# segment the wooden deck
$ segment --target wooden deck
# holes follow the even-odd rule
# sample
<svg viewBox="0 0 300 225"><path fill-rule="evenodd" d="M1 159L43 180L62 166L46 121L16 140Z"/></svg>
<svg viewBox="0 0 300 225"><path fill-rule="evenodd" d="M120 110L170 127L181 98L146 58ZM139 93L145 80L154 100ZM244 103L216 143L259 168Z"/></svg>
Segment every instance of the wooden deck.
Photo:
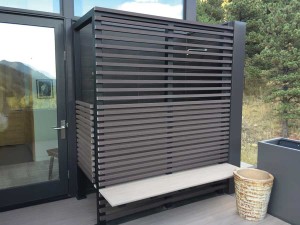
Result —
<svg viewBox="0 0 300 225"><path fill-rule="evenodd" d="M249 222L242 219L237 215L235 207L235 201L234 197L227 195L212 198L162 212L148 216L122 224L123 225L217 225L259 225L286 225L287 223L269 215L262 221L258 223ZM94 225L96 222L96 208L95 195L89 195L87 199L78 201L74 198L34 206L10 211L0 213L0 224L3 225Z"/></svg>

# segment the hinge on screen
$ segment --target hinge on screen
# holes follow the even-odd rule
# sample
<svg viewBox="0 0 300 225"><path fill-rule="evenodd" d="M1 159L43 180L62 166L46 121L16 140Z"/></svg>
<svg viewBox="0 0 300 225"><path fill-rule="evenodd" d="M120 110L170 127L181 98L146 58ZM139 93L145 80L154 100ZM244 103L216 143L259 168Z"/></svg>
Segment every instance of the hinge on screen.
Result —
<svg viewBox="0 0 300 225"><path fill-rule="evenodd" d="M64 51L64 61L66 61L66 55L67 57L66 51Z"/></svg>

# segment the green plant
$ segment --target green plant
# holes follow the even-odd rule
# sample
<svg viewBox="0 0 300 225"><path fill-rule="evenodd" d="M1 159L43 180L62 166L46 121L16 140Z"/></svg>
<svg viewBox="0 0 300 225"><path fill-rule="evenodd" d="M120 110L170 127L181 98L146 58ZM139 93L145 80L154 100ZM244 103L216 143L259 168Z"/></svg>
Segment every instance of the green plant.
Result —
<svg viewBox="0 0 300 225"><path fill-rule="evenodd" d="M289 127L291 122L299 122L300 114L300 15L299 11L300 7L300 2L297 0L292 0L288 1L284 0L278 1L267 4L268 13L266 17L265 22L259 29L260 33L265 37L260 44L263 48L261 52L253 57L254 64L259 68L261 75L267 78L267 94L265 98L268 102L278 103L276 108L277 114L281 121L281 135L285 137L289 137Z"/></svg>

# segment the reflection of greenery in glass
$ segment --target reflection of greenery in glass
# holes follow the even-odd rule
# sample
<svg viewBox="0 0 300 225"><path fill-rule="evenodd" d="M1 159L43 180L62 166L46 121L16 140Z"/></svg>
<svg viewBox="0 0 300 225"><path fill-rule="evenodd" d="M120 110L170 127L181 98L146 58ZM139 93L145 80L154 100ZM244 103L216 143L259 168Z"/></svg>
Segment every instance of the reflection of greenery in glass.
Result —
<svg viewBox="0 0 300 225"><path fill-rule="evenodd" d="M18 62L10 62L2 60L0 63L0 112L6 115L8 114L10 110L33 109L56 109L56 80L53 80L53 98L41 99L37 98L36 85L36 79L41 79L49 78L44 74L34 70L28 66Z"/></svg>
<svg viewBox="0 0 300 225"><path fill-rule="evenodd" d="M55 109L56 107L56 91L54 91L54 96L53 98L45 99L41 99L37 98L37 96L35 92L32 96L32 94L29 96L21 96L6 97L6 99L5 100L7 105L10 110L29 109ZM0 86L1 90L2 89L4 88Z"/></svg>
<svg viewBox="0 0 300 225"><path fill-rule="evenodd" d="M56 91L53 98L45 99L39 99L35 97L33 99L33 109L55 109L56 107Z"/></svg>
<svg viewBox="0 0 300 225"><path fill-rule="evenodd" d="M35 96L26 96L20 97L16 96L12 97L6 97L6 99L5 100L7 105L10 110L29 109L55 109L56 107L56 93L54 93L54 97L49 99L38 99L35 94ZM1 87L0 87L1 89L3 88Z"/></svg>

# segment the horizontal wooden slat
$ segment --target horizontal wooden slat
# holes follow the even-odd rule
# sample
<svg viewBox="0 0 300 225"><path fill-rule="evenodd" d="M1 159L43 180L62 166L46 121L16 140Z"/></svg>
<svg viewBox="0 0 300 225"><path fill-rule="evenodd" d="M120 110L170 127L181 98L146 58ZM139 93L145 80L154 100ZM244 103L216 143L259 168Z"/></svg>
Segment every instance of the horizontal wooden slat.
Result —
<svg viewBox="0 0 300 225"><path fill-rule="evenodd" d="M96 44L95 45L96 48L107 49L125 50L136 51L154 52L167 53L181 54L196 55L203 55L203 52L199 51L195 51L179 50L166 49L156 48L139 47L129 46L116 45L104 44L98 44L100 43ZM232 50L232 47L227 47L219 46L221 47L216 46L215 49L224 50Z"/></svg>
<svg viewBox="0 0 300 225"><path fill-rule="evenodd" d="M145 118L155 118L159 117L160 118L169 117L174 116L172 117L178 116L197 115L205 114L218 113L223 113L230 112L230 109L222 108L218 109L214 109L200 110L190 110L176 111L164 112L144 113L140 113L125 115L112 115L102 116L97 118L97 121L101 122L105 122L119 120L129 120Z"/></svg>
<svg viewBox="0 0 300 225"><path fill-rule="evenodd" d="M115 155L121 155L134 153L138 153L150 151L154 151L168 148L171 149L175 149L174 152L178 149L187 148L198 146L199 148L201 147L205 147L215 145L210 143L214 142L217 144L221 144L224 142L228 143L227 136L222 136L220 135L223 133L216 133L220 136L216 137L210 134L210 138L209 135L197 135L199 136L203 139L192 139L182 140L182 138L180 142L169 142L165 140L162 140L166 142L160 142L161 140L160 141L159 139L157 143L152 143L148 144L147 141L145 145L139 145L135 146L133 145L129 147L128 147L127 143L125 146L112 146L100 147L99 156L100 157L105 157L107 154L108 156ZM104 150L106 151L102 151L102 149Z"/></svg>
<svg viewBox="0 0 300 225"><path fill-rule="evenodd" d="M120 138L133 136L137 136L155 134L163 133L189 130L202 129L217 127L222 127L229 126L229 123L224 123L202 124L198 125L194 123L193 125L181 126L176 126L173 124L169 124L164 127L160 127L155 129L148 129L131 131L121 132L107 133L106 131L105 133L98 136L99 140L114 138Z"/></svg>
<svg viewBox="0 0 300 225"><path fill-rule="evenodd" d="M78 120L81 121L86 124L92 126L93 125L93 121L90 120L84 117L82 117L82 116L77 114L76 116L77 122Z"/></svg>
<svg viewBox="0 0 300 225"><path fill-rule="evenodd" d="M184 20L180 19L176 19L165 17L150 15L118 10L111 9L98 7L94 7L95 13L95 15L106 17L121 18L125 20L129 18L130 16L130 20L137 21L141 21L147 20L147 22L163 24L162 23L168 24L167 25L171 23L171 24L184 26L196 26L202 29L207 29L205 28L223 31L229 31L233 30L233 26L223 25L215 25L202 23L194 21Z"/></svg>
<svg viewBox="0 0 300 225"><path fill-rule="evenodd" d="M102 186L120 184L120 183L129 182L134 180L141 179L141 177L144 173L144 178L168 174L171 170L172 171L172 168L160 168L160 166L155 167L151 168L142 168L137 170L127 171L123 172L125 173L117 173L113 175L106 175L104 176L110 179L101 180L103 177L100 176L100 182ZM223 155L220 155L219 158L215 156L209 156L210 159L206 161L202 161L204 160L199 158L193 160L193 161L197 161L198 165L188 164L184 164L179 166L178 168L182 167L191 168L189 169L198 168L201 166L211 165L215 164L216 159L220 162L220 161L226 159L223 157L227 154ZM177 171L180 171L180 168L179 170L175 167L173 170L177 172ZM142 170L142 173L138 173L139 170ZM185 169L181 169L182 172Z"/></svg>
<svg viewBox="0 0 300 225"><path fill-rule="evenodd" d="M76 126L77 148L77 157L78 165L89 180L93 183L95 174L94 171L95 170L94 165L95 167L93 148L94 150L94 142L92 130L93 130L93 105L85 102L80 101L76 101Z"/></svg>
<svg viewBox="0 0 300 225"><path fill-rule="evenodd" d="M76 123L76 128L80 130L82 132L92 134L91 137L93 137L93 130L89 127L83 126L79 123Z"/></svg>
<svg viewBox="0 0 300 225"><path fill-rule="evenodd" d="M223 93L219 94L191 94L173 95L156 95L138 96L117 96L107 97L97 96L97 100L102 101L111 101L130 100L140 100L159 99L168 99L187 98L205 98L224 97L230 97L230 93Z"/></svg>
<svg viewBox="0 0 300 225"><path fill-rule="evenodd" d="M100 116L116 115L123 114L121 115L128 114L144 113L155 112L169 112L170 110L174 112L175 111L183 111L201 109L213 109L218 108L216 109L229 108L231 104L208 104L204 105L198 104L200 105L191 105L175 106L155 107L134 108L130 109L121 109L113 110L115 109L107 110L102 110L97 112L97 115Z"/></svg>
<svg viewBox="0 0 300 225"><path fill-rule="evenodd" d="M85 168L85 166L80 162L78 162L78 165L84 173L92 183L94 183L94 179L89 170Z"/></svg>
<svg viewBox="0 0 300 225"><path fill-rule="evenodd" d="M233 40L221 39L215 38L195 37L190 35L172 34L164 32L159 32L142 30L137 28L130 28L126 27L122 28L123 27L117 27L102 25L95 25L95 30L120 32L121 33L126 33L143 35L161 37L176 38L188 40L201 41L209 42L224 43L232 44L233 42Z"/></svg>
<svg viewBox="0 0 300 225"><path fill-rule="evenodd" d="M134 165L136 164L141 166L139 167L144 167L144 163L153 162L159 164L161 160L164 163L171 164L167 166L170 167L174 166L175 167L177 162L181 162L180 164L185 161L191 160L204 161L204 159L199 159L202 158L209 157L214 159L222 157L219 155L222 154L227 154L228 150L226 148L218 147L210 147L212 148L207 148L208 151L204 152L199 152L196 154L191 154L178 157L172 156L172 154L166 155L168 154L162 154L154 156L149 156L146 158L143 157L138 159L139 158L135 158L127 159L125 163L125 161L112 161L108 163L100 164L100 168L109 170L109 168L120 167L126 168L126 166ZM134 174L138 173L137 169L136 171L132 171ZM152 168L149 170L153 170L153 169L157 170L156 168ZM170 158L170 157L175 157L171 159ZM189 164L187 163L182 163L185 164ZM223 155L226 156L228 155Z"/></svg>
<svg viewBox="0 0 300 225"><path fill-rule="evenodd" d="M93 119L93 115L87 113L81 110L76 109L75 111L77 115L79 115L85 118L86 119L90 120L91 122Z"/></svg>
<svg viewBox="0 0 300 225"><path fill-rule="evenodd" d="M228 138L229 131L222 131L222 132L204 133L189 135L177 136L172 142L167 138L162 138L154 140L144 140L137 142L132 142L122 143L111 145L103 146L99 145L99 151L105 151L122 149L127 148L136 148L145 146L163 144L170 143L170 144L170 146L180 146L183 142L188 144L194 142L199 142L203 141L204 142L207 140L213 140L215 136L215 140L220 140ZM199 139L201 138L204 140L198 141L194 141L194 139ZM216 136L221 136L219 137Z"/></svg>
<svg viewBox="0 0 300 225"><path fill-rule="evenodd" d="M183 168L193 169L209 165L214 165L215 163L213 162L218 161L218 163L221 163L228 158L222 158L221 156L218 160L216 156L206 157L210 159L206 161L200 158L201 159L196 159L192 160L196 163L187 164L183 164L173 169L169 168L165 170L156 171L150 172L143 174L139 174L134 176L130 176L126 178L122 178L104 181L105 182L101 182L100 189L104 186L108 186L117 185L122 183L126 183L137 180L145 179L153 177L156 177L161 175L170 174L170 171L174 170L174 172L182 171L187 170ZM164 173L161 172L166 172Z"/></svg>
<svg viewBox="0 0 300 225"><path fill-rule="evenodd" d="M227 64L232 63L232 60L227 60L207 59L203 59L187 58L167 57L147 56L134 55L120 54L99 53L98 53L96 51L96 56L99 57L117 59L131 59L146 60L161 61L186 62L190 62L209 63L218 63Z"/></svg>
<svg viewBox="0 0 300 225"><path fill-rule="evenodd" d="M174 168L169 167L166 163L158 162L154 161L150 163L144 163L144 165L138 164L131 165L124 168L114 167L116 168L109 168L109 170L101 170L100 168L99 172L100 174L109 172L112 173L116 173L133 170L138 170L136 169L148 171L153 167L159 169L157 170L161 170L160 174L165 174L169 172L170 173L175 170L177 171L194 168L198 168L202 166L210 165L218 163L222 163L226 161L226 157L223 157L217 156L217 159L214 155L214 157L208 160L206 159L202 160L204 159L197 160L196 165L194 163L188 165L181 162L181 165L176 165L179 167L172 167ZM123 183L124 181L117 180L116 183ZM152 176L148 174L147 177L148 177Z"/></svg>
<svg viewBox="0 0 300 225"><path fill-rule="evenodd" d="M221 99L223 100L212 100L192 101L186 101L170 102L166 102L150 103L146 103L126 104L116 104L110 105L112 104L106 105L98 105L97 108L98 110L107 109L120 109L127 108L125 109L132 108L150 107L167 106L175 106L194 105L213 104L226 103L230 103L230 100L226 99Z"/></svg>
<svg viewBox="0 0 300 225"><path fill-rule="evenodd" d="M215 77L231 77L231 74L227 73L190 73L186 72L182 73L173 72L175 73L161 72L141 72L123 71L96 71L96 74L103 75L108 75L134 76L161 76L165 77L169 76L174 77Z"/></svg>
<svg viewBox="0 0 300 225"><path fill-rule="evenodd" d="M86 167L87 168L89 168L92 172L92 169L94 165L94 158L88 156L88 154L86 154L86 149L83 149L77 148L78 161L82 162Z"/></svg>
<svg viewBox="0 0 300 225"><path fill-rule="evenodd" d="M199 33L204 34L208 34L215 35L232 37L233 35L232 33L228 33L215 31L211 31L202 29L195 29L189 28L173 25L162 25L158 23L151 23L128 20L119 19L106 17L96 16L95 19L95 21L99 21L114 22L121 25L126 24L144 27L148 27L165 29L170 30L168 29L182 31Z"/></svg>
<svg viewBox="0 0 300 225"><path fill-rule="evenodd" d="M87 103L82 101L76 100L76 104L82 106L82 107L91 108L92 109L93 108L93 104Z"/></svg>
<svg viewBox="0 0 300 225"><path fill-rule="evenodd" d="M114 139L106 140L100 140L98 143L99 146L103 145L116 144L130 142L136 142L146 140L165 138L167 137L174 138L180 136L185 136L189 135L207 133L211 132L215 132L226 131L230 129L227 127L219 127L221 128L216 128L203 130L187 131L170 133L157 135L153 135L141 136L133 138Z"/></svg>
<svg viewBox="0 0 300 225"><path fill-rule="evenodd" d="M80 106L81 105L76 105L76 110L81 111L83 113L90 114L88 115L93 115L94 112L93 109L88 108Z"/></svg>
<svg viewBox="0 0 300 225"><path fill-rule="evenodd" d="M94 155L95 155L93 149L90 147L85 146L82 142L77 142L78 146L77 144L78 154L84 154L84 156L88 161L92 161L93 163L94 158L95 160Z"/></svg>
<svg viewBox="0 0 300 225"><path fill-rule="evenodd" d="M79 126L77 125L81 126L81 127L89 132L93 132L94 130L92 125L90 124L88 124L78 119L76 121L76 125Z"/></svg>
<svg viewBox="0 0 300 225"><path fill-rule="evenodd" d="M171 143L162 144L158 145L154 145L143 147L135 148L119 149L116 151L109 151L101 152L99 153L99 157L115 157L113 156L123 157L123 155L125 159L128 155L130 155L134 154L134 157L138 157L156 154L162 153L163 152L164 153L168 151L172 152L189 150L190 149L196 149L194 148L200 149L206 147L218 145L225 145L229 143L229 141L227 140L218 140L214 139L214 142L206 142L204 143L200 141L201 142L195 143L190 143L186 145L175 145Z"/></svg>
<svg viewBox="0 0 300 225"><path fill-rule="evenodd" d="M93 140L94 134L90 132L86 132L79 129L76 129L76 131L78 135L79 136L85 140L87 141L91 141L92 144L94 140L94 138Z"/></svg>
<svg viewBox="0 0 300 225"><path fill-rule="evenodd" d="M172 84L229 84L232 82L229 80L127 80L109 79L97 79L96 82L98 83L117 84L115 83L124 84L132 83L135 84L163 84L167 83Z"/></svg>
<svg viewBox="0 0 300 225"><path fill-rule="evenodd" d="M187 121L203 119L220 118L224 118L229 117L229 113L225 113L223 114L208 114L204 115L188 116L182 116L166 118L150 119L146 118L142 120L140 119L133 120L127 121L115 121L103 123L98 123L98 127L101 128L117 126L121 126L143 124L148 124L164 122L183 121Z"/></svg>
<svg viewBox="0 0 300 225"><path fill-rule="evenodd" d="M169 167L165 169L162 169L153 171L145 172L144 174L140 174L128 177L121 178L113 180L111 180L100 182L100 187L106 186L109 185L113 185L122 183L126 183L135 180L139 180L156 176L163 175L173 172L182 171L188 169L192 169L197 168L208 165L212 165L216 163L220 163L224 162L224 160L228 159L228 154L222 154L218 155L208 156L196 158L189 160L181 161L172 163L173 166L174 164L174 168ZM146 162L144 163L145 165L152 164L152 166L148 169L159 167L160 163L160 161L153 161L150 163ZM143 164L133 164L133 166L131 164L130 167L137 167L136 168L136 170L143 168ZM169 162L168 161L164 161L162 165L166 166L164 165Z"/></svg>
<svg viewBox="0 0 300 225"><path fill-rule="evenodd" d="M132 63L121 63L107 62L103 62L97 61L96 64L96 66L103 66L120 67L124 67L131 68L129 67L140 68L161 68L180 69L185 70L189 69L193 70L197 69L202 70L216 70L231 71L231 67L221 66L222 67L216 66L201 66L183 65L168 65L154 64L150 64Z"/></svg>
<svg viewBox="0 0 300 225"><path fill-rule="evenodd" d="M210 45L199 44L189 43L178 42L166 41L162 41L147 39L134 38L122 37L115 36L103 35L96 34L96 39L112 40L126 42L133 42L149 44L156 44L166 46L176 46L194 48L201 48L205 49L208 48L215 49L219 49L218 47ZM209 56L228 57L232 57L232 53L222 53L224 52L217 53L205 51L201 52L201 51L196 52L199 53L196 55Z"/></svg>
<svg viewBox="0 0 300 225"><path fill-rule="evenodd" d="M108 93L127 92L147 92L166 91L214 91L227 90L231 90L231 87L201 87L195 88L188 87L184 88L97 88L96 90L97 92Z"/></svg>
<svg viewBox="0 0 300 225"><path fill-rule="evenodd" d="M129 154L118 156L120 155L107 157L103 160L103 163L114 162L114 163L123 162L124 164L125 165L137 160L141 157L141 161L138 161L139 163L144 161L157 160L161 158L170 157L182 156L185 155L193 157L192 154L194 154L194 158L197 154L202 154L207 151L207 154L205 155L216 154L214 151L224 150L225 151L221 153L225 153L229 151L228 150L229 145L217 145L207 146L201 145L203 146L199 148L200 145L193 145L193 146L163 149L157 150L155 151L141 152L137 154Z"/></svg>
<svg viewBox="0 0 300 225"><path fill-rule="evenodd" d="M144 125L146 124L138 125L126 126L122 126L107 128L101 128L96 131L100 134L105 134L122 132L127 131L135 131L151 129L160 128L171 127L185 126L201 124L206 124L203 126L213 126L215 122L216 123L222 122L222 124L228 122L230 118L218 118L214 119L198 120L173 122L170 124L169 122L155 123Z"/></svg>

